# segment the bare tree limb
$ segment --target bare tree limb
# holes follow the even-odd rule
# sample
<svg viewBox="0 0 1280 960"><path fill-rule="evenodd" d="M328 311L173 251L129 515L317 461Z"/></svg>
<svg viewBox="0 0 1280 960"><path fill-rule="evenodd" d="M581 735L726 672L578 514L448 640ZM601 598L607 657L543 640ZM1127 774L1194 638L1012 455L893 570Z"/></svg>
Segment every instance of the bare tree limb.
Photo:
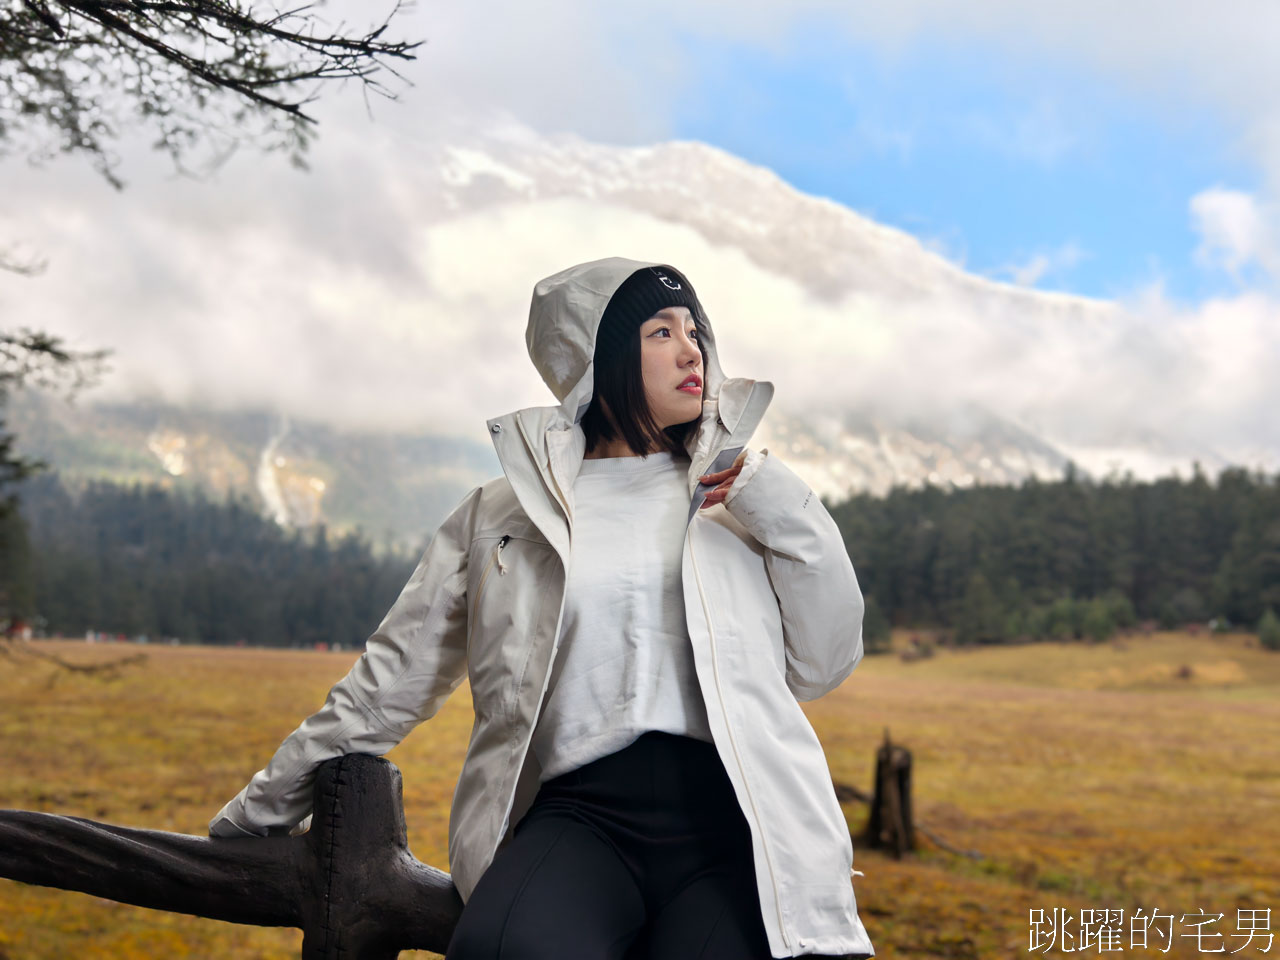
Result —
<svg viewBox="0 0 1280 960"><path fill-rule="evenodd" d="M384 73L399 83L409 82L392 64L413 59L420 43L384 39L392 20L407 7L396 1L386 16L369 29L352 31L344 24L328 27L313 4L286 7L235 0L23 0L0 6L0 155L34 143L32 159L39 160L70 151L89 155L104 178L118 188L123 186L111 148L130 112L133 122L157 128L156 148L168 152L179 171L188 172L184 159L199 147L219 162L236 143L253 142L268 150L285 150L299 167L317 121L306 109L328 81L358 80L364 89L396 100L396 94L381 80Z"/></svg>

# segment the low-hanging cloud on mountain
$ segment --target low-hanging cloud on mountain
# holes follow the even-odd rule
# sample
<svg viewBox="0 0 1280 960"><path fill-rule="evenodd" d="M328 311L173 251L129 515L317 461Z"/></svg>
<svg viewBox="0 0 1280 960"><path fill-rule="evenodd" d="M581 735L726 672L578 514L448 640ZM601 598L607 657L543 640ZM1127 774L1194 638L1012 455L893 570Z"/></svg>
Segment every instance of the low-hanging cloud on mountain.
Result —
<svg viewBox="0 0 1280 960"><path fill-rule="evenodd" d="M66 177L57 195L38 189L41 173L24 171L5 229L21 229L52 261L42 278L0 277L0 308L9 324L31 324L68 336L76 345L114 348L113 372L87 399L159 398L221 407L265 407L346 427L416 429L483 438L484 419L520 406L554 402L528 361L522 336L533 282L574 262L612 255L671 261L690 274L712 318L726 373L774 381L779 407L802 415L872 408L889 417L930 417L974 402L1023 424L1066 449L1119 450L1142 443L1248 461L1280 452L1280 433L1267 412L1280 406L1280 308L1263 294L1246 292L1193 307L1173 303L1154 285L1114 303L1019 288L968 275L909 236L795 192L766 172L706 147L611 148L572 140L549 142L509 122L503 133L450 125L441 140L406 140L390 127L331 131L321 161L308 176L262 164L232 163L217 189L176 179L140 183L122 195L104 190L88 176ZM703 193L704 207L684 222L650 212L681 183L649 182L640 197L610 180L621 169L646 170L671 149L681 150L677 167L725 184L728 198L751 186L776 221L747 222L741 209ZM771 248L771 237L818 208L841 224L832 262L856 255L861 275L811 271L828 239L799 232ZM547 187L539 170L571 165L570 186Z"/></svg>
<svg viewBox="0 0 1280 960"><path fill-rule="evenodd" d="M206 183L173 178L164 159L124 143L126 192L113 193L83 164L64 159L43 171L5 160L0 239L49 260L48 272L33 280L0 273L0 317L68 336L78 346L114 348L114 370L89 399L146 396L226 407L263 406L340 425L481 435L483 419L522 405L552 402L524 354L523 325L533 282L573 262L613 254L669 260L691 273L716 324L727 373L774 380L779 404L802 413L873 407L892 416L933 416L973 401L1015 419L1067 449L1123 450L1137 443L1246 461L1276 456L1280 433L1269 412L1280 407L1276 194L1280 194L1280 63L1272 54L1276 8L1254 3L1232 18L1202 5L1080 3L1049 8L993 0L957 7L932 0L879 4L708 2L630 8L553 1L542 5L420 5L403 32L428 39L406 74L417 84L399 105L375 104L376 124L348 97L317 104L324 126L307 175L272 159L238 155ZM1264 181L1258 196L1210 183L1186 203L1202 239L1199 262L1241 278L1240 292L1196 305L1170 300L1157 280L1110 302L1031 290L970 275L910 235L785 188L771 173L696 144L603 147L660 142L669 133L674 105L700 69L672 29L784 50L802 18L818 19L888 57L929 33L979 40L1013 59L1085 64L1158 110L1196 101L1232 118ZM1049 113L1010 133L1010 148L1036 155L1064 142ZM1008 277L1027 283L1047 269L1043 257L1008 267ZM841 235L839 252L822 243L828 232ZM886 131L908 146L910 130ZM583 139L540 133L575 129ZM1058 258L1089 255L1064 246Z"/></svg>

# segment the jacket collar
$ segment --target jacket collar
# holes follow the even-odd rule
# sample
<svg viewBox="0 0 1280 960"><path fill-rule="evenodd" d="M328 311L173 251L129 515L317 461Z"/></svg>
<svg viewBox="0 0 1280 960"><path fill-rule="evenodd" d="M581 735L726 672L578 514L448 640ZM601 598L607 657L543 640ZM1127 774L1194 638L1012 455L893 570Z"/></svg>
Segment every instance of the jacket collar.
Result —
<svg viewBox="0 0 1280 960"><path fill-rule="evenodd" d="M577 421L567 422L561 406L534 406L517 410L486 421L498 459L523 510L568 563L570 542L570 519L573 507L572 490L585 454L585 434ZM718 398L707 398L698 430L693 433L686 448L691 458L688 481L691 519L705 494L697 482L701 474L728 466L748 443L772 401L774 389L772 382L738 378L724 379Z"/></svg>

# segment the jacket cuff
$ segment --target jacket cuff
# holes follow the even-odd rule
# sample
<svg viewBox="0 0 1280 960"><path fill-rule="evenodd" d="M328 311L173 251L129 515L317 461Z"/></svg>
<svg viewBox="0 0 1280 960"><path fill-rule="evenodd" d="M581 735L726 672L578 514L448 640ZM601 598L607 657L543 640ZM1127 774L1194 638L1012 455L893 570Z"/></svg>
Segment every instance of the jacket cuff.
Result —
<svg viewBox="0 0 1280 960"><path fill-rule="evenodd" d="M767 546L774 546L775 534L788 523L805 516L802 512L815 495L807 483L794 473L778 458L765 449L755 456L750 455L744 460L743 469L723 503L754 537ZM753 467L748 479L752 482L739 486L739 482L746 476L748 463Z"/></svg>
<svg viewBox="0 0 1280 960"><path fill-rule="evenodd" d="M723 502L726 507L731 503L759 469L768 453L767 447L759 451L749 448L740 472L731 486Z"/></svg>
<svg viewBox="0 0 1280 960"><path fill-rule="evenodd" d="M226 807L209 822L209 837L225 838L250 837L258 837L267 836L266 832L257 832L242 826L234 820L226 813Z"/></svg>

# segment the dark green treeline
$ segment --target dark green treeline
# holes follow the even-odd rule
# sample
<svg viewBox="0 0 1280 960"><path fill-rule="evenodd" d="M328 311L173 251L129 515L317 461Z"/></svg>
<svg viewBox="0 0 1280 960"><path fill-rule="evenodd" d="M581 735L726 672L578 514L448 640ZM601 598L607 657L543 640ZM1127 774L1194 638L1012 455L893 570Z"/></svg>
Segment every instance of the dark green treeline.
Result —
<svg viewBox="0 0 1280 960"><path fill-rule="evenodd" d="M331 540L322 526L307 534L287 533L240 497L218 504L198 495L178 495L159 488L92 483L73 498L53 474L43 474L22 483L20 506L26 534L11 515L0 534L0 588L6 592L13 614L49 635L82 636L88 629L155 640L299 647L338 643L344 647L361 646L381 621L411 573L417 558L378 557L359 533Z"/></svg>
<svg viewBox="0 0 1280 960"><path fill-rule="evenodd" d="M1212 483L1196 464L1192 477L1136 482L1130 477L1098 483L1082 479L1070 465L1057 482L1026 481L1022 486L983 486L954 490L897 488L884 498L861 495L828 507L841 529L874 615L901 626L939 625L954 628L958 642L1104 635L1139 620L1154 620L1167 627L1215 619L1253 630L1269 607L1280 610L1280 477L1233 468L1222 471Z"/></svg>
<svg viewBox="0 0 1280 960"><path fill-rule="evenodd" d="M1228 468L1212 482L1197 468L1191 478L1093 483L1068 468L1059 481L953 490L896 488L884 497L861 495L827 506L839 525L868 601L868 647L878 625L951 628L960 643L1051 637L1106 637L1116 628L1151 619L1169 627L1212 619L1255 630L1269 607L1280 611L1280 477ZM414 568L417 557L377 556L360 534L330 541L322 529L306 535L285 533L242 499L220 503L150 488L92 484L73 497L51 473L23 482L20 520L0 517L0 607L0 617L14 614L52 634L81 635L88 629L208 642L283 646L358 645L376 628Z"/></svg>

